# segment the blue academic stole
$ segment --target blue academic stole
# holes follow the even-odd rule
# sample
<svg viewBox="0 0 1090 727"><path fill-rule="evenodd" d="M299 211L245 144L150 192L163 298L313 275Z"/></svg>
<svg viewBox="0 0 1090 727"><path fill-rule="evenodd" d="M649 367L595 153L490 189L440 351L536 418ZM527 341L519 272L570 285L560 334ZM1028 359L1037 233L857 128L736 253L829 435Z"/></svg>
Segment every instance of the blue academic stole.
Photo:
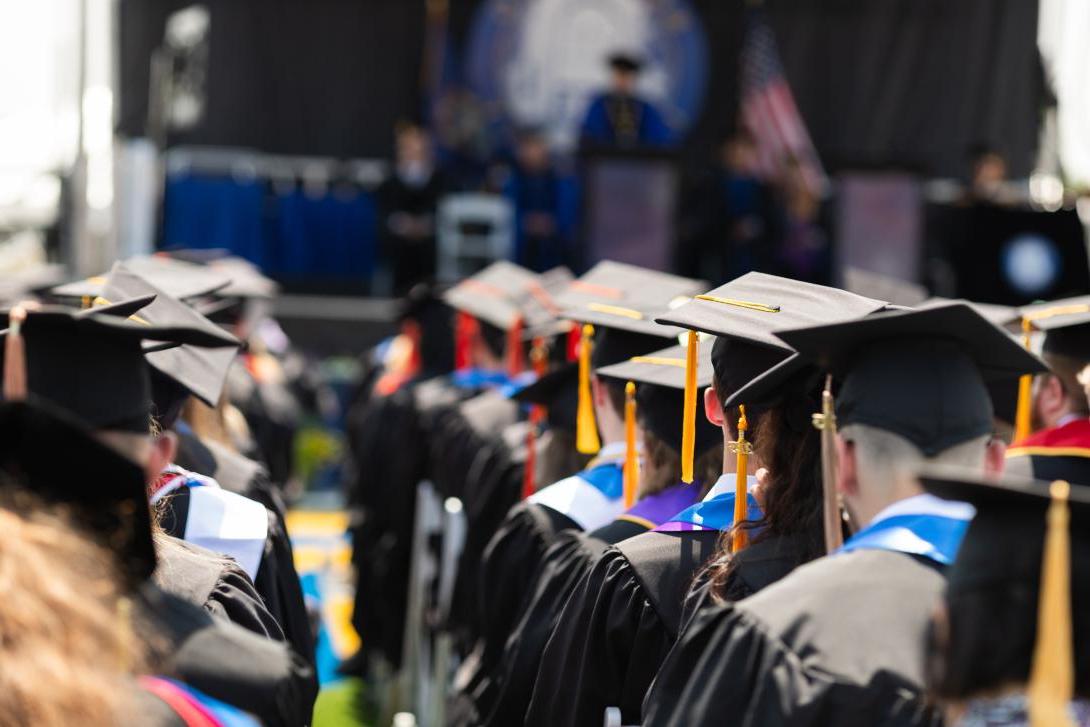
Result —
<svg viewBox="0 0 1090 727"><path fill-rule="evenodd" d="M623 496L623 462L608 461L604 463L591 466L575 475L596 489L605 497L610 500L615 500Z"/></svg>
<svg viewBox="0 0 1090 727"><path fill-rule="evenodd" d="M731 490L720 494L708 500L696 504L684 510L656 529L662 531L716 530L723 531L729 530L734 524L734 513L736 493ZM762 518L763 514L758 503L752 494L747 493L747 521L756 521Z"/></svg>
<svg viewBox="0 0 1090 727"><path fill-rule="evenodd" d="M905 514L884 519L860 531L847 540L837 553L844 553L868 549L886 550L924 557L943 565L952 565L970 521L933 514Z"/></svg>
<svg viewBox="0 0 1090 727"><path fill-rule="evenodd" d="M451 383L457 388L465 390L490 389L499 389L505 396L509 396L532 383L536 377L532 372L526 372L513 377L505 372L478 368L470 368L452 372L451 377Z"/></svg>

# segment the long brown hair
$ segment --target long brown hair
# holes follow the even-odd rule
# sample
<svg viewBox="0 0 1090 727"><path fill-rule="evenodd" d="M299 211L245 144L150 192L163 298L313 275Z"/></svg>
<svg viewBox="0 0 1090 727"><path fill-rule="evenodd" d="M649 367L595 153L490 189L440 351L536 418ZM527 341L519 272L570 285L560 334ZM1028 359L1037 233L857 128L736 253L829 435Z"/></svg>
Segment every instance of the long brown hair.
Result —
<svg viewBox="0 0 1090 727"><path fill-rule="evenodd" d="M751 546L773 537L794 536L799 537L799 547L794 550L798 565L824 555L822 505L820 435L811 423L811 414L818 410L817 385L812 376L802 376L788 384L779 402L762 412L752 430L751 438L757 458L769 472L769 479L763 488L762 517L755 521L742 521L723 533L720 542L720 554L708 567L711 595L717 600L723 600L737 561L731 556L730 547L735 527L749 531Z"/></svg>
<svg viewBox="0 0 1090 727"><path fill-rule="evenodd" d="M130 675L142 662L139 646L131 631L128 611L111 557L97 545L72 531L61 514L21 506L18 512L0 507L0 590L0 664L0 727L69 727L105 727L123 722L131 706L128 700L133 691Z"/></svg>

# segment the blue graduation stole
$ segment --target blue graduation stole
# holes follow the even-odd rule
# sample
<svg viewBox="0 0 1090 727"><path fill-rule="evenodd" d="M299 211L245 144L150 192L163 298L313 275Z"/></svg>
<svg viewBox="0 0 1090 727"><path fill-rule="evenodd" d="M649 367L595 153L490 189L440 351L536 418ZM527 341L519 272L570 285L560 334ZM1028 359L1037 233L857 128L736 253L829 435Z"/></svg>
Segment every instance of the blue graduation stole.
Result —
<svg viewBox="0 0 1090 727"><path fill-rule="evenodd" d="M615 500L623 496L623 461L609 461L586 469L576 474L576 476L591 485L609 500Z"/></svg>
<svg viewBox="0 0 1090 727"><path fill-rule="evenodd" d="M659 531L696 530L715 530L724 531L729 529L734 525L735 491L728 491L702 502L696 504L684 510L659 527ZM747 493L747 521L756 521L762 518L763 514L758 503L752 494Z"/></svg>
<svg viewBox="0 0 1090 727"><path fill-rule="evenodd" d="M932 514L905 514L884 519L860 531L847 540L837 553L844 553L867 549L885 550L924 557L943 565L949 565L953 563L970 521L961 519Z"/></svg>
<svg viewBox="0 0 1090 727"><path fill-rule="evenodd" d="M499 371L476 368L470 368L453 372L451 376L451 381L454 386L460 389L499 389L505 396L509 396L533 382L536 377L531 371L512 377L504 371Z"/></svg>

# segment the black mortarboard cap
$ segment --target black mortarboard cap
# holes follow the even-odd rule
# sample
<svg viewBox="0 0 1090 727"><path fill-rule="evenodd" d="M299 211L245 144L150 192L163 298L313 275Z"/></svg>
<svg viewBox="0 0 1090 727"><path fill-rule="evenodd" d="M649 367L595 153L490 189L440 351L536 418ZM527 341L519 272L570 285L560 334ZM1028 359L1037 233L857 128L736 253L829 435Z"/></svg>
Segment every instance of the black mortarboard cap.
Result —
<svg viewBox="0 0 1090 727"><path fill-rule="evenodd" d="M563 311L563 317L579 322L668 338L676 336L681 332L675 328L658 324L654 320L673 307L683 304L706 287L704 282L614 261L602 261L569 285L557 297L557 302Z"/></svg>
<svg viewBox="0 0 1090 727"><path fill-rule="evenodd" d="M572 431L576 420L578 397L578 366L574 363L567 363L541 376L533 383L513 394L512 399L527 404L537 404L546 407L550 426Z"/></svg>
<svg viewBox="0 0 1090 727"><path fill-rule="evenodd" d="M904 436L930 457L956 444L993 431L993 408L987 384L1047 370L1042 362L966 303L952 302L914 310L883 312L850 321L777 332L778 336L809 362L843 381L836 402L838 425L865 424ZM791 365L765 375L783 375Z"/></svg>
<svg viewBox="0 0 1090 727"><path fill-rule="evenodd" d="M751 272L701 295L657 318L658 322L716 335L740 338L754 343L789 350L789 346L775 336L775 331L854 319L884 308L885 302L864 297L839 289L756 272Z"/></svg>
<svg viewBox="0 0 1090 727"><path fill-rule="evenodd" d="M533 286L540 285L537 274L516 264L505 261L498 261L453 286L442 295L448 305L498 329L507 331L513 327L523 315L522 305L523 297Z"/></svg>
<svg viewBox="0 0 1090 727"><path fill-rule="evenodd" d="M1074 689L1083 694L1090 669L1086 648L1090 637L1090 487L1062 482L1046 482L1010 477L989 480L978 473L950 467L929 467L919 474L923 489L941 498L969 503L977 510L960 545L955 563L947 570L950 640L962 651L989 655L996 663L980 664L980 670L1004 682L1026 680L1032 718L1044 724L1061 724ZM956 678L985 689L1003 684L975 683L986 676L964 674ZM1007 622L1024 626L999 635L994 631ZM984 624L974 621L975 627L965 620L974 618L974 609ZM1000 638L999 646L980 642Z"/></svg>
<svg viewBox="0 0 1090 727"><path fill-rule="evenodd" d="M131 271L126 263L117 263L111 271L104 286L103 297L108 300L123 299L152 294L157 296L153 302L141 310L139 317L153 326L184 327L203 332L219 342L216 346L208 347L185 344L147 353L148 364L158 372L177 383L183 391L175 391L173 396L167 396L172 387L165 386L153 376L153 397L158 413L162 414L175 408L179 400L191 394L213 407L218 403L229 369L235 357L239 341L207 318L177 299L160 290L141 276Z"/></svg>
<svg viewBox="0 0 1090 727"><path fill-rule="evenodd" d="M133 584L146 580L154 571L156 561L144 474L141 468L97 440L70 415L51 407L20 402L0 402L0 469L8 476L0 481L6 485L24 488L48 504L62 504L71 509L76 522L118 556L123 571Z"/></svg>
<svg viewBox="0 0 1090 727"><path fill-rule="evenodd" d="M137 274L160 290L178 299L185 300L212 294L224 289L231 283L230 279L206 266L196 265L159 255L130 258L124 262L129 271ZM56 298L93 299L102 295L107 276L104 274L52 288L50 292Z"/></svg>
<svg viewBox="0 0 1090 727"><path fill-rule="evenodd" d="M155 326L137 317L131 319L107 315L90 315L86 312L60 307L44 307L28 312L20 330L25 344L27 389L31 398L43 400L72 413L91 428L147 432L151 403L144 341L154 341L163 344L189 344L212 347L231 345L225 341L223 332L214 333L174 321Z"/></svg>
<svg viewBox="0 0 1090 727"><path fill-rule="evenodd" d="M1053 353L1084 361L1090 361L1090 296L1082 296L1022 307L1019 312L1032 328L1045 333L1042 349L1045 353Z"/></svg>
<svg viewBox="0 0 1090 727"><path fill-rule="evenodd" d="M622 362L601 368L596 371L599 377L636 383L636 398L639 415L645 427L676 450L681 451L683 426L686 350L680 345L634 357ZM722 431L698 415L695 432L697 452L702 452L722 440ZM711 384L713 375L710 351L705 346L698 354L697 386L704 388Z"/></svg>

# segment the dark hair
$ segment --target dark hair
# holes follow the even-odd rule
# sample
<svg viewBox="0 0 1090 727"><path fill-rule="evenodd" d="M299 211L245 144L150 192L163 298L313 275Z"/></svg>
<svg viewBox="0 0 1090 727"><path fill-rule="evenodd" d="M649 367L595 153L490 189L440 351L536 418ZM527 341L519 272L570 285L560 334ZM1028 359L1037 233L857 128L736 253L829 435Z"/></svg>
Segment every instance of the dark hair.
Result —
<svg viewBox="0 0 1090 727"><path fill-rule="evenodd" d="M952 570L950 585L945 596L945 629L932 622L928 637L929 652L925 676L928 689L938 699L959 700L990 693L1003 686L1025 684L1029 681L1037 632L1040 567L1043 551L1043 525L1042 536L1031 541L1016 537L988 540L989 557L1004 565L1001 573L977 582L961 584ZM1074 567L1071 580L1075 673L1074 693L1079 697L1090 698L1090 586ZM1071 564L1090 562L1090 545L1085 538L1071 537ZM1073 530L1083 524L1072 522Z"/></svg>
<svg viewBox="0 0 1090 727"><path fill-rule="evenodd" d="M625 383L614 379L598 378L599 383L604 389L610 404L619 415L623 417L625 409L626 398L625 389Z"/></svg>
<svg viewBox="0 0 1090 727"><path fill-rule="evenodd" d="M723 601L736 563L728 548L736 528L751 532L751 543L755 544L772 537L791 535L800 537L802 546L795 550L799 565L824 555L820 435L810 422L811 413L818 410L817 391L812 375L798 378L784 387L787 392L776 405L764 410L756 421L747 413L755 454L768 470L770 479L763 491L763 515L759 520L738 522L721 536L720 545L721 553L708 567L711 595L717 600Z"/></svg>

